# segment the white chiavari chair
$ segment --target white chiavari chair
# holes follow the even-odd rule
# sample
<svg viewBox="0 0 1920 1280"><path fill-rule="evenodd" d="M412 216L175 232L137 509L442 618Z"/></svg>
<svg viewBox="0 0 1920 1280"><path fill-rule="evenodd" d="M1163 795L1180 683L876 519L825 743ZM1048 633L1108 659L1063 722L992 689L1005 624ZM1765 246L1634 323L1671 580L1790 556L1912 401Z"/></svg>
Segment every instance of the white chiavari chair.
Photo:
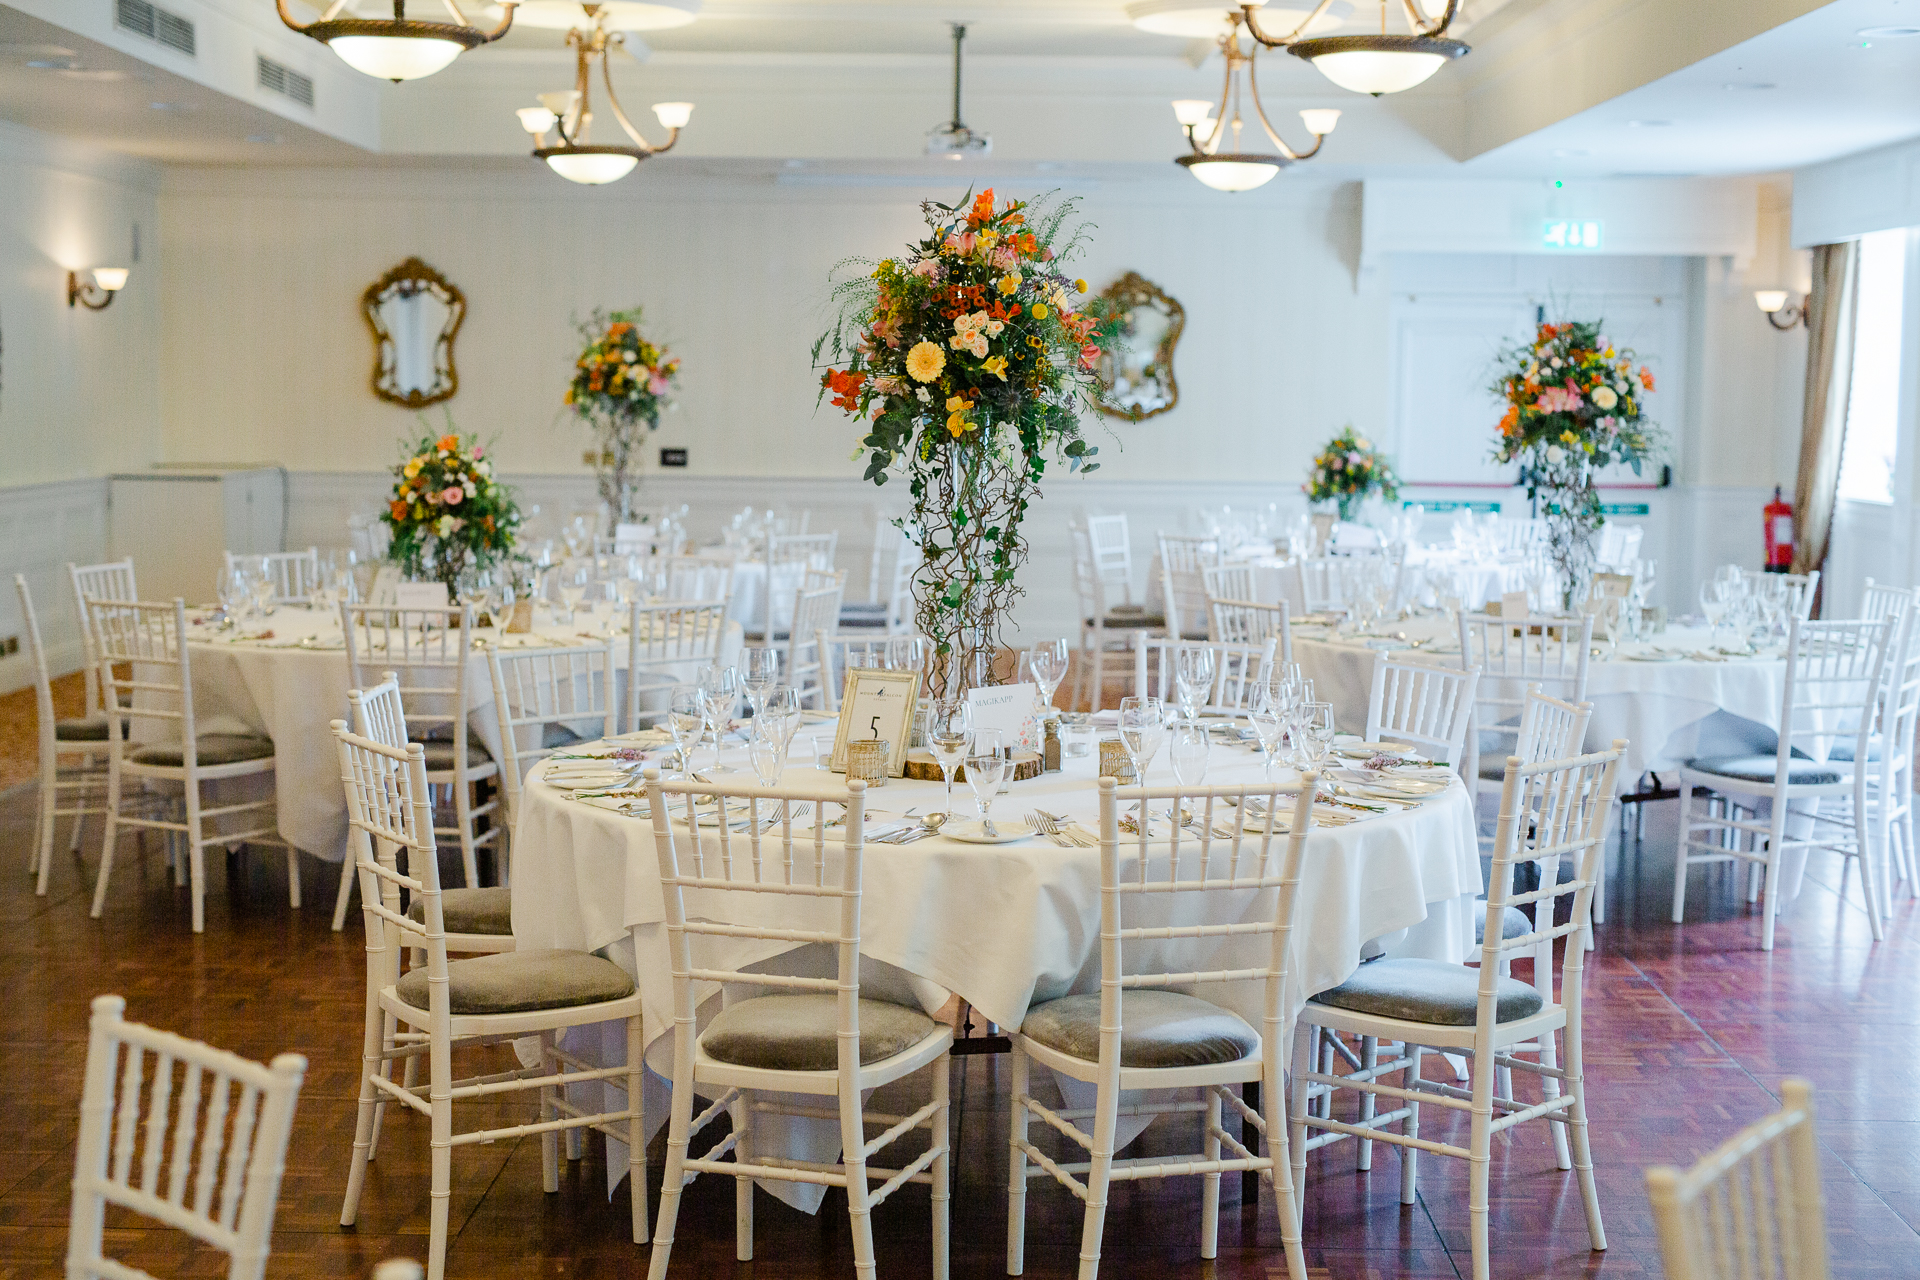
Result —
<svg viewBox="0 0 1920 1280"><path fill-rule="evenodd" d="M591 1127L628 1144L634 1243L647 1242L641 999L633 978L610 960L572 950L510 951L451 961L422 743L409 742L402 749L351 733L344 721L332 721L348 808L350 849L360 880L366 932L367 979L358 1116L340 1225L354 1225L381 1103L395 1103L427 1118L432 1128L428 1280L443 1280L448 1242L453 1150L460 1146L538 1135L541 1139L544 1190L558 1191L558 1133ZM455 1133L454 1104L539 1089L539 1121ZM454 1048L500 1043L537 1036L539 1063L460 1081L452 1077ZM626 1023L626 1063L598 1069L557 1045L557 1033L571 1027L611 1021ZM593 1113L569 1102L563 1087L594 1082L625 1092L626 1107ZM423 1056L428 1060L425 1088L392 1081L391 1064ZM425 953L425 963L400 973L400 954L407 947ZM399 909L402 889L422 903L419 920ZM396 849L406 849L408 873L397 871ZM405 1031L388 1031L389 1019Z"/></svg>
<svg viewBox="0 0 1920 1280"><path fill-rule="evenodd" d="M1791 852L1824 849L1858 860L1873 939L1884 937L1878 883L1869 833L1868 768L1857 768L1853 761L1869 759L1881 688L1893 663L1894 620L1804 621L1791 622L1777 748L1772 754L1690 758L1680 770L1680 815L1671 919L1683 923L1688 870L1693 865L1721 862L1765 868L1761 950L1773 950L1783 856ZM1814 813L1789 813L1790 804L1808 800L1820 801ZM1850 760L1832 755L1834 744L1851 738ZM1756 812L1760 800L1768 800L1770 813L1763 818ZM1807 835L1789 836L1789 823ZM1710 794L1696 799L1695 787Z"/></svg>
<svg viewBox="0 0 1920 1280"><path fill-rule="evenodd" d="M803 586L809 573L834 573L834 561L837 548L837 533L797 533L783 534L771 533L766 537L763 560L766 570L766 587L767 615L762 621L761 630L769 639L789 628L782 626L773 602L788 598Z"/></svg>
<svg viewBox="0 0 1920 1280"><path fill-rule="evenodd" d="M1493 522L1496 544L1502 558L1524 558L1547 544L1547 529L1544 521L1536 519L1498 518Z"/></svg>
<svg viewBox="0 0 1920 1280"><path fill-rule="evenodd" d="M596 645L560 646L545 649L508 651L490 648L487 656L502 747L501 776L506 803L505 828L511 830L520 813L525 775L536 763L572 745L612 737L617 731L616 686L612 640Z"/></svg>
<svg viewBox="0 0 1920 1280"><path fill-rule="evenodd" d="M1644 526L1607 521L1599 532L1595 554L1596 568L1619 573L1633 574L1637 564L1644 535Z"/></svg>
<svg viewBox="0 0 1920 1280"><path fill-rule="evenodd" d="M868 601L843 601L838 624L841 629L879 629L890 635L905 634L914 626L912 587L914 574L920 562L921 551L911 535L883 520L876 523L874 550L869 570Z"/></svg>
<svg viewBox="0 0 1920 1280"><path fill-rule="evenodd" d="M1255 644L1271 640L1277 642L1280 662L1287 664L1293 662L1290 623L1290 608L1285 600L1265 604L1244 600L1209 599L1208 605L1211 617L1210 634L1218 643L1239 644Z"/></svg>
<svg viewBox="0 0 1920 1280"><path fill-rule="evenodd" d="M1783 593L1788 617L1803 621L1809 621L1820 578L1820 570L1813 570L1801 575L1764 573L1760 571L1743 570L1742 574L1750 590L1765 585Z"/></svg>
<svg viewBox="0 0 1920 1280"><path fill-rule="evenodd" d="M1223 564L1204 568L1200 571L1206 599L1253 600L1259 596L1256 567L1248 564Z"/></svg>
<svg viewBox="0 0 1920 1280"><path fill-rule="evenodd" d="M1206 639L1206 607L1208 592L1202 571L1220 565L1221 553L1219 541L1210 537L1181 536L1159 533L1154 571L1159 597L1163 603L1167 634L1173 638Z"/></svg>
<svg viewBox="0 0 1920 1280"><path fill-rule="evenodd" d="M1198 710L1202 715L1237 715L1258 707L1265 690L1276 656L1278 641L1272 637L1249 643L1174 640L1138 634L1135 639L1134 695L1160 697L1169 707L1176 704L1175 662L1178 651L1184 648L1206 648L1213 652L1213 678Z"/></svg>
<svg viewBox="0 0 1920 1280"><path fill-rule="evenodd" d="M666 1280L683 1185L703 1173L736 1179L736 1259L751 1261L753 1179L799 1181L845 1188L857 1275L865 1280L877 1275L870 1216L874 1207L908 1181L931 1185L933 1276L948 1276L950 1028L913 1007L862 997L860 964L865 782L855 779L842 788L727 787L684 780L665 781L650 767L645 774L665 908L674 1000L673 1080L666 1169L648 1280ZM842 1151L838 1163L817 1164L783 1158L756 1146L756 1116L791 1113L838 1119ZM756 941L834 949L834 976L796 976L744 971ZM864 1106L866 1092L926 1069L931 1077L931 1100L907 1116L870 1114ZM927 1130L929 1149L898 1170L875 1168L867 1162L902 1135ZM774 992L731 1001L700 1031L696 1011L717 983L744 984ZM697 1159L688 1153L691 1136L723 1113L731 1118L733 1132ZM839 830L825 826L827 805L842 806ZM695 1118L696 1092L716 1100ZM721 817L711 828L698 809L710 805ZM819 1105L795 1105L790 1095L813 1095ZM869 1125L887 1126L882 1135L869 1139Z"/></svg>
<svg viewBox="0 0 1920 1280"><path fill-rule="evenodd" d="M700 666L716 664L727 626L726 603L687 604L683 603L645 604L635 601L630 610L625 726L630 732L643 728L642 720L653 721L666 714L665 695L673 684L682 682L681 676Z"/></svg>
<svg viewBox="0 0 1920 1280"><path fill-rule="evenodd" d="M836 636L821 631L816 639L823 664L821 677L826 712L838 713L847 672L854 669L923 670L933 645L927 638L919 636L884 636L869 632Z"/></svg>
<svg viewBox="0 0 1920 1280"><path fill-rule="evenodd" d="M1863 584L1861 618L1872 621L1880 621L1904 611L1913 600L1913 589L1878 583L1871 577L1866 577Z"/></svg>
<svg viewBox="0 0 1920 1280"><path fill-rule="evenodd" d="M105 1256L104 1237L108 1206L172 1227L228 1255L227 1280L263 1280L290 1133L308 1059L298 1054L278 1054L268 1066L174 1034L124 1020L125 1000L116 994L93 999L72 1193L66 1272L68 1280L153 1280L148 1273Z"/></svg>
<svg viewBox="0 0 1920 1280"><path fill-rule="evenodd" d="M1079 655L1074 663L1072 702L1077 707L1085 698L1091 710L1102 709L1109 660L1117 656L1124 662L1132 631L1161 629L1165 618L1130 602L1130 553L1126 550L1124 517L1095 517L1084 523L1071 523L1068 530L1073 547L1075 588L1081 622ZM1094 544L1092 528L1097 522L1109 544L1104 560ZM1115 604L1112 597L1116 589L1124 602Z"/></svg>
<svg viewBox="0 0 1920 1280"><path fill-rule="evenodd" d="M1402 663L1380 653L1374 661L1364 741L1396 742L1419 748L1435 760L1457 765L1463 751L1481 673L1477 667L1460 671L1416 663Z"/></svg>
<svg viewBox="0 0 1920 1280"><path fill-rule="evenodd" d="M48 665L26 577L16 574L14 581L19 600L33 673L37 730L38 784L36 822L29 871L36 879L36 893L43 896L48 892L55 826L59 817L73 818L72 848L78 848L85 816L104 813L108 719L104 714L68 719L56 718ZM71 797L63 806L62 794ZM69 759L63 770L62 757Z"/></svg>
<svg viewBox="0 0 1920 1280"><path fill-rule="evenodd" d="M1830 1255L1810 1082L1789 1077L1781 1082L1782 1109L1750 1126L1685 1171L1666 1165L1646 1169L1650 1200L1667 1280L1741 1280L1756 1276L1782 1280L1828 1280Z"/></svg>
<svg viewBox="0 0 1920 1280"><path fill-rule="evenodd" d="M1505 773L1478 969L1433 959L1383 959L1365 963L1341 985L1313 996L1301 1013L1295 1038L1291 1146L1296 1190L1303 1188L1307 1153L1347 1138L1391 1143L1401 1149L1401 1203L1415 1204L1418 1154L1422 1150L1469 1161L1468 1210L1473 1279L1489 1277L1488 1200L1492 1137L1535 1118L1566 1127L1593 1250L1606 1249L1588 1137L1583 1047L1583 947L1572 942L1585 929L1625 740L1616 740L1608 751L1528 765L1510 757ZM1311 1070L1315 1028L1400 1044L1400 1056L1343 1075ZM1564 938L1558 1001L1527 983L1501 976L1501 956ZM1352 1123L1309 1112L1309 1097L1346 1088L1390 1106ZM1421 1107L1434 1105L1469 1113L1467 1146L1419 1136ZM1468 1088L1422 1078L1422 1058L1428 1052L1471 1054L1472 1072ZM1532 1105L1496 1093L1496 1064L1540 1077L1542 1100ZM1528 1042L1543 1043L1557 1033L1565 1044L1560 1067L1512 1057L1509 1050ZM1534 905L1541 927L1515 937L1502 936L1501 918L1509 905ZM1515 864L1539 863L1540 890L1509 895ZM1572 899L1568 923L1551 925L1558 901ZM1566 857L1579 868L1566 882L1558 879L1557 864ZM1381 1078L1404 1072L1402 1087L1384 1085Z"/></svg>
<svg viewBox="0 0 1920 1280"><path fill-rule="evenodd" d="M666 558L662 567L663 599L670 602L725 603L731 599L736 563L732 557L692 555L677 555Z"/></svg>
<svg viewBox="0 0 1920 1280"><path fill-rule="evenodd" d="M1868 784L1875 817L1877 841L1887 870L1882 878L1884 914L1891 918L1891 886L1904 880L1910 897L1920 897L1920 856L1914 841L1914 746L1920 730L1920 591L1915 591L1910 604L1898 615L1893 653L1882 689L1875 740L1869 744L1869 759L1877 767L1869 768ZM1840 742L1834 748L1836 759L1845 755L1851 744Z"/></svg>
<svg viewBox="0 0 1920 1280"><path fill-rule="evenodd" d="M1351 605L1356 588L1353 579L1355 566L1366 558L1350 556L1345 557L1322 556L1302 559L1287 567L1299 580L1299 597L1305 611L1310 614L1346 611Z"/></svg>
<svg viewBox="0 0 1920 1280"><path fill-rule="evenodd" d="M275 773L275 745L269 737L241 734L198 734L195 723L184 602L178 599L169 604L88 599L83 602L99 656L102 693L110 709L105 830L91 916L100 918L122 827L177 832L184 836L193 932L204 932L205 848L216 843L236 849L244 844L279 846L286 852L291 906L301 907L298 851L277 834L275 796L210 805L203 786ZM183 789L183 819L125 811L123 803L127 781L172 783ZM154 722L162 741L132 741L135 721Z"/></svg>
<svg viewBox="0 0 1920 1280"><path fill-rule="evenodd" d="M1078 1275L1084 1280L1097 1276L1111 1183L1182 1175L1202 1177L1200 1257L1216 1257L1220 1174L1255 1170L1271 1177L1289 1280L1305 1280L1297 1188L1289 1176L1284 1071L1292 999L1288 981L1302 852L1311 826L1314 773L1295 783L1243 787L1118 789L1115 779L1099 779L1101 866L1100 991L1034 1004L1013 1039L1011 1167L1009 1173L1008 1274L1022 1272L1028 1178L1051 1175L1085 1202ZM1169 1157L1115 1158L1116 1121L1123 1106L1129 1114L1202 1113L1202 1152ZM1096 1087L1095 1107L1052 1110L1035 1101L1028 1088L1032 1063ZM1165 801L1173 811L1194 813L1191 828L1169 824L1156 835L1171 847L1150 849L1145 824L1122 837L1121 807L1138 804L1144 812ZM1054 1160L1029 1140L1029 1122L1035 1116L1087 1153L1088 1159ZM1246 1147L1222 1127L1223 1105L1266 1135L1266 1153ZM1198 1088L1199 1101L1123 1102L1125 1091ZM1187 992L1205 987L1260 1011L1258 1029L1220 1003ZM1261 1111L1246 1107L1232 1086L1261 1083ZM1289 830L1274 830L1290 811Z"/></svg>
<svg viewBox="0 0 1920 1280"><path fill-rule="evenodd" d="M303 551L266 553L259 557L265 564L267 575L272 581L277 602L283 605L305 605L309 603L312 591L319 585L319 560L316 546ZM224 566L230 571L239 557L233 551L224 551Z"/></svg>
<svg viewBox="0 0 1920 1280"><path fill-rule="evenodd" d="M475 804L475 784L498 778L500 769L485 745L470 733L467 712L476 703L470 684L474 614L470 606L398 610L385 606L343 602L341 608L350 686L363 689L375 685L385 669L399 673L401 698L410 731L425 745L429 782L451 791L454 823L436 827L436 835L457 838L467 887L479 886L478 851L489 844L501 852L506 839L499 795Z"/></svg>
<svg viewBox="0 0 1920 1280"><path fill-rule="evenodd" d="M122 560L82 566L68 561L67 568L72 588L76 622L80 629L85 660L86 709L87 715L104 714L105 709L98 671L99 659L83 602L88 598L112 601L132 602L139 599L134 563L131 557Z"/></svg>
<svg viewBox="0 0 1920 1280"><path fill-rule="evenodd" d="M1476 696L1475 717L1461 757L1461 776L1476 793L1492 793L1504 786L1504 740L1511 736L1517 744L1530 686L1573 705L1585 701L1593 621L1591 614L1572 620L1532 619L1519 620L1478 613L1460 615L1461 670L1478 667L1483 675Z"/></svg>
<svg viewBox="0 0 1920 1280"><path fill-rule="evenodd" d="M827 694L825 686L828 677L820 637L831 630L838 616L843 592L844 575L838 572L819 576L815 583L804 584L796 594L783 668L787 682L796 692L804 709L825 710Z"/></svg>

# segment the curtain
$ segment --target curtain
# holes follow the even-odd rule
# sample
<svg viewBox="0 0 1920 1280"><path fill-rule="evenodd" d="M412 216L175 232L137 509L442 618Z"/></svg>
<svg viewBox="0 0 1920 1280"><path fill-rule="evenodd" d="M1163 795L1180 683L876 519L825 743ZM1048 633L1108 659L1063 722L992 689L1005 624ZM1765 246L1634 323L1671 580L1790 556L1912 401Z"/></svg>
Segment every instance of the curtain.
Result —
<svg viewBox="0 0 1920 1280"><path fill-rule="evenodd" d="M1852 375L1854 318L1859 254L1857 241L1817 246L1812 250L1812 287L1807 304L1809 337L1801 447L1794 502L1797 529L1792 571L1800 575L1823 567L1828 551L1840 469Z"/></svg>

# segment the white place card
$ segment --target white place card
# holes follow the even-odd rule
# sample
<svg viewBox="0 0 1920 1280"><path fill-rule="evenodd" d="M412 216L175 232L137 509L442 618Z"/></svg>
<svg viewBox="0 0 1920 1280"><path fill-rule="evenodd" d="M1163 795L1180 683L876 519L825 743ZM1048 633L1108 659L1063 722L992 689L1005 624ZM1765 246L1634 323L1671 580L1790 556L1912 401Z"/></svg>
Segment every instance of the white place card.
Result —
<svg viewBox="0 0 1920 1280"><path fill-rule="evenodd" d="M385 565L378 569L369 590L369 595L366 604L391 607L396 604L395 593L401 582L400 569L394 565Z"/></svg>
<svg viewBox="0 0 1920 1280"><path fill-rule="evenodd" d="M986 729L1000 731L1002 743L1029 752L1038 750L1038 685L1031 683L976 688L967 694L974 732Z"/></svg>
<svg viewBox="0 0 1920 1280"><path fill-rule="evenodd" d="M1506 618L1526 618L1530 616L1528 596L1525 591L1503 593L1501 600L1501 617Z"/></svg>
<svg viewBox="0 0 1920 1280"><path fill-rule="evenodd" d="M395 583L393 607L397 609L445 608L449 606L449 596L445 584L440 582L408 583Z"/></svg>

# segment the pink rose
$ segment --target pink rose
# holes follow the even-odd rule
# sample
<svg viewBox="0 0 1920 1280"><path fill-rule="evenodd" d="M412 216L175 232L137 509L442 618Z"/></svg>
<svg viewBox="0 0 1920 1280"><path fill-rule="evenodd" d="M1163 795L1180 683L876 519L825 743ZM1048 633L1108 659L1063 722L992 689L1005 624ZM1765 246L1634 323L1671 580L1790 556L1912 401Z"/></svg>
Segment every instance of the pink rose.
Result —
<svg viewBox="0 0 1920 1280"><path fill-rule="evenodd" d="M485 453L484 446L478 446L473 451L472 456L475 461L482 459Z"/></svg>
<svg viewBox="0 0 1920 1280"><path fill-rule="evenodd" d="M650 376L648 384L649 391L656 396L664 396L669 389L667 379L657 373Z"/></svg>
<svg viewBox="0 0 1920 1280"><path fill-rule="evenodd" d="M459 504L464 499L464 491L459 485L449 485L441 494L442 503L450 506Z"/></svg>

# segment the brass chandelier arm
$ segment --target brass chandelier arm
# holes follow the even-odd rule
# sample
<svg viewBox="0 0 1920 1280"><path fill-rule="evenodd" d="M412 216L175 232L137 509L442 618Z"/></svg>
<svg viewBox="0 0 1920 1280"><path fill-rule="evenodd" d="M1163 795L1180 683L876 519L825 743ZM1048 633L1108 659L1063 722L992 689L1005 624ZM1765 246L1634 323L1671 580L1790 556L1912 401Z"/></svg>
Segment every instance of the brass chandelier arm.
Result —
<svg viewBox="0 0 1920 1280"><path fill-rule="evenodd" d="M604 46L601 53L603 80L611 108L617 121L644 157L670 148L677 137L677 130L673 131L666 145L657 149L651 146L630 121L618 100L611 79L610 58Z"/></svg>
<svg viewBox="0 0 1920 1280"><path fill-rule="evenodd" d="M1270 48L1284 48L1301 38L1311 25L1319 19L1329 8L1333 0L1319 0L1317 6L1290 34L1280 37L1270 36L1260 28L1255 17L1256 6L1249 4L1241 5L1241 13L1249 35L1263 46ZM1453 6L1457 0L1450 0L1449 16Z"/></svg>
<svg viewBox="0 0 1920 1280"><path fill-rule="evenodd" d="M1222 37L1220 44L1226 56L1226 65L1223 75L1223 85L1219 102L1214 112L1215 121L1213 131L1204 145L1195 138L1195 126L1186 126L1187 137L1194 155L1212 156L1218 152L1222 134L1226 127L1226 108L1231 96L1236 53L1234 48L1229 46L1229 37Z"/></svg>
<svg viewBox="0 0 1920 1280"><path fill-rule="evenodd" d="M1458 13L1459 0L1449 0L1445 11L1435 23L1430 26L1421 25L1417 12L1413 9L1412 0L1403 0L1408 6L1410 19L1417 34L1430 38L1443 37Z"/></svg>
<svg viewBox="0 0 1920 1280"><path fill-rule="evenodd" d="M1284 141L1265 115L1264 108L1257 87L1255 60L1250 57L1247 61L1248 84L1257 116L1270 139L1285 157L1293 162L1310 159L1318 153L1324 143L1326 135L1315 135L1314 146L1303 152L1296 152Z"/></svg>

